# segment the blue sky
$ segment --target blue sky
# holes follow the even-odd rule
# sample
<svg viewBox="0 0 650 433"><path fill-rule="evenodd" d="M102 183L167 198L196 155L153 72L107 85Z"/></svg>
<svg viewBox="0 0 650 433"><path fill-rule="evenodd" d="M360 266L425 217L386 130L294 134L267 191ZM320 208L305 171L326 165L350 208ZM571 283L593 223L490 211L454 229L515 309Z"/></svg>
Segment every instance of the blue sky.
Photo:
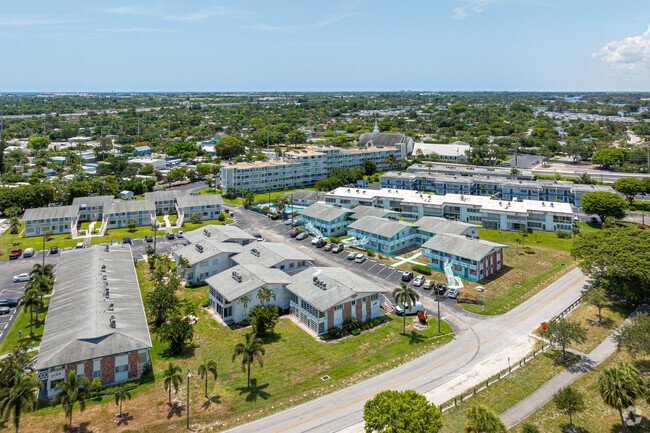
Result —
<svg viewBox="0 0 650 433"><path fill-rule="evenodd" d="M646 0L392 0L331 0L219 1L215 0L145 1L32 0L5 2L0 12L0 43L4 51L0 68L0 92L25 91L262 91L479 90L524 90L597 91L650 90L650 3Z"/></svg>

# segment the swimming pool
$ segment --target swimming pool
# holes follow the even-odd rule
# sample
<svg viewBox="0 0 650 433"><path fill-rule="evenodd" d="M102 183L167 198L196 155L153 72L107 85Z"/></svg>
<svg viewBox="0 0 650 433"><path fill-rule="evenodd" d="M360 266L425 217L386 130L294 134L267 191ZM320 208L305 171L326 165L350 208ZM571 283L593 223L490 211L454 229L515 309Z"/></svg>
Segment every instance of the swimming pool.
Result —
<svg viewBox="0 0 650 433"><path fill-rule="evenodd" d="M295 205L293 206L286 206L285 208L285 212L296 212L301 210L305 208L303 206L299 206ZM271 204L270 209L276 210L278 209L277 206Z"/></svg>

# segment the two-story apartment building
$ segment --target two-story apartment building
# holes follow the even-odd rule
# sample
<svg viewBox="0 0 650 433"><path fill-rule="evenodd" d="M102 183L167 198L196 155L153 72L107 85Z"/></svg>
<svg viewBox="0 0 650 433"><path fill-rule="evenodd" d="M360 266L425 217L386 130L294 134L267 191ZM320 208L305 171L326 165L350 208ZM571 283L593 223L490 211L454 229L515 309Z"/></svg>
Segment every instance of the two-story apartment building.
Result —
<svg viewBox="0 0 650 433"><path fill-rule="evenodd" d="M79 210L79 205L72 205L68 206L56 206L39 208L27 209L22 217L25 222L24 237L36 236L40 236L48 231L52 231L54 234L71 233L71 227L76 226L78 220Z"/></svg>
<svg viewBox="0 0 650 433"><path fill-rule="evenodd" d="M223 199L220 195L183 195L176 198L176 207L179 217L183 215L183 219L192 220L198 215L198 219L201 220L215 219L221 214Z"/></svg>
<svg viewBox="0 0 650 433"><path fill-rule="evenodd" d="M116 201L111 203L109 207L104 209L104 213L103 218L106 222L106 229L128 227L128 220L134 220L137 222L136 226L150 225L155 218L155 204L147 200L130 200L128 201Z"/></svg>
<svg viewBox="0 0 650 433"><path fill-rule="evenodd" d="M299 272L314 264L314 258L309 256L294 248L282 243L270 242L257 242L243 246L241 252L232 257L232 263L241 265L258 264L268 268L272 268L279 269L291 275Z"/></svg>
<svg viewBox="0 0 650 433"><path fill-rule="evenodd" d="M110 206L110 204L116 199L111 195L105 195L99 196L78 197L74 198L72 204L79 206L79 221L100 221L103 217L104 209Z"/></svg>
<svg viewBox="0 0 650 433"><path fill-rule="evenodd" d="M71 372L90 379L100 378L104 386L140 378L146 363L150 363L149 354L152 345L130 247L113 247L94 246L87 249L67 252L61 256L35 366L37 378L43 385L38 398L52 398L57 394L56 385L60 382L68 379Z"/></svg>
<svg viewBox="0 0 650 433"><path fill-rule="evenodd" d="M327 237L338 236L346 233L349 222L347 217L354 212L353 210L341 207L316 203L299 211L296 220L302 222L306 225L310 224Z"/></svg>
<svg viewBox="0 0 650 433"><path fill-rule="evenodd" d="M390 254L409 248L418 243L417 227L412 224L385 218L381 218L373 216L365 216L351 223L348 227L347 234L359 239L365 240L363 247Z"/></svg>
<svg viewBox="0 0 650 433"><path fill-rule="evenodd" d="M232 256L241 252L244 247L237 242L222 242L210 239L204 239L204 240L174 249L172 252L173 257L177 265L181 257L187 259L189 267L187 269L184 278L186 281L191 283L203 281L211 276L223 271L233 266Z"/></svg>

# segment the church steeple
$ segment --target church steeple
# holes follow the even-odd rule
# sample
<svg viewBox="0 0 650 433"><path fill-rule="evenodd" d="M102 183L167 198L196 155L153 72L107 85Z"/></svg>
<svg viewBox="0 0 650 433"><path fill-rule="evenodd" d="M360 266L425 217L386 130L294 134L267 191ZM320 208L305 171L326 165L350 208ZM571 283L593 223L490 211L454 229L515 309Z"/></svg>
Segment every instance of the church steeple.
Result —
<svg viewBox="0 0 650 433"><path fill-rule="evenodd" d="M379 134L378 124L377 123L377 118L375 118L375 123L373 133L373 135L375 135Z"/></svg>

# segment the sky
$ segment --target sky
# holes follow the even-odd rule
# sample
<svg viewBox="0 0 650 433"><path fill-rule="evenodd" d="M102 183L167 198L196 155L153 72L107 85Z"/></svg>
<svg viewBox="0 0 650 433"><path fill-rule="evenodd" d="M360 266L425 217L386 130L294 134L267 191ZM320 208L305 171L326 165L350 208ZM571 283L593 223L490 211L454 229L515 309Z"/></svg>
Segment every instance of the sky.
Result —
<svg viewBox="0 0 650 433"><path fill-rule="evenodd" d="M5 2L0 10L0 92L308 91L576 91L650 91L650 2L646 0L333 0L186 0L182 1L96 0L34 0Z"/></svg>

